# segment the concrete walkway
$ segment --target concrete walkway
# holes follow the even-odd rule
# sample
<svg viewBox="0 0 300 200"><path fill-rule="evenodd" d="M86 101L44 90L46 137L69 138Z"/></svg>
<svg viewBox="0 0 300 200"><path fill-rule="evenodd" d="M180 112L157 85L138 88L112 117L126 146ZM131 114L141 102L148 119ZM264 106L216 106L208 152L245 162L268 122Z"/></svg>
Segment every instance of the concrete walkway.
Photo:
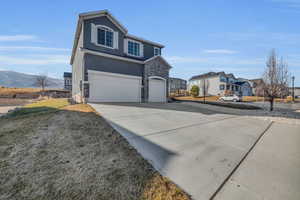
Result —
<svg viewBox="0 0 300 200"><path fill-rule="evenodd" d="M227 195L235 192L227 183L223 186L224 182L233 171L257 140L266 130L270 126L270 121L256 119L252 117L246 117L238 115L232 115L220 113L211 109L207 109L200 107L182 104L170 103L172 104L90 104L118 131L159 171L164 175L168 177L196 199L201 200L208 200L220 189L221 194L217 194L216 198L221 199L242 199Z"/></svg>

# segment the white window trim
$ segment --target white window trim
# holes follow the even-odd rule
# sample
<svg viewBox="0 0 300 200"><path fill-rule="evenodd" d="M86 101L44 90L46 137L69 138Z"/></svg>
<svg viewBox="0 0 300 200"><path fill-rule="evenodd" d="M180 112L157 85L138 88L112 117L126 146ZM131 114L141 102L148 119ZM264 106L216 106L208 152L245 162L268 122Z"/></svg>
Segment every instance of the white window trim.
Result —
<svg viewBox="0 0 300 200"><path fill-rule="evenodd" d="M142 58L140 57L144 57L144 47L143 43L142 43L138 41L126 38L125 40L124 38L124 53L128 55L128 56ZM132 54L129 54L128 49L128 42L130 41L136 43L138 43L140 46L140 53L139 51L140 55L138 56Z"/></svg>
<svg viewBox="0 0 300 200"><path fill-rule="evenodd" d="M96 46L100 46L106 48L114 49L118 49L118 42L119 38L118 36L118 32L113 30L112 28L102 25L96 25L92 23L91 24L91 43L95 44ZM104 28L110 30L112 33L113 31L113 47L108 46L104 45L98 43L98 29L100 28Z"/></svg>
<svg viewBox="0 0 300 200"><path fill-rule="evenodd" d="M153 54L154 56L158 56L161 55L160 48L156 47L154 47L154 51ZM155 55L155 50L158 50L159 52L159 54L157 55Z"/></svg>

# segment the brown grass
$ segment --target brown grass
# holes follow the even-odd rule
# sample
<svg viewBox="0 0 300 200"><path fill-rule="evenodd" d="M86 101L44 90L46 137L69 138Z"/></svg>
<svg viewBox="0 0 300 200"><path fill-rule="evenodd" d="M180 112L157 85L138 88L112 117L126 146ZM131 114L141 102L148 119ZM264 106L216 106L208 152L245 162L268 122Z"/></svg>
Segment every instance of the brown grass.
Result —
<svg viewBox="0 0 300 200"><path fill-rule="evenodd" d="M267 101L267 98L255 96L244 96L243 99L244 102L250 102L263 101ZM286 97L288 98L283 99L279 98L275 98L275 100L273 101L283 103L288 103L292 102L292 97L290 96Z"/></svg>
<svg viewBox="0 0 300 200"><path fill-rule="evenodd" d="M6 200L11 199L30 199L34 200L41 199L48 200L53 199L76 200L94 199L101 200L115 199L122 200L187 200L191 198L168 179L162 176L145 160L128 143L122 136L108 125L104 119L100 116L87 104L68 105L64 100L51 99L26 106L18 115L10 115L0 119L0 199Z"/></svg>
<svg viewBox="0 0 300 200"><path fill-rule="evenodd" d="M38 88L12 88L0 87L0 94L3 95L8 95L21 94L32 93L39 92L42 90Z"/></svg>

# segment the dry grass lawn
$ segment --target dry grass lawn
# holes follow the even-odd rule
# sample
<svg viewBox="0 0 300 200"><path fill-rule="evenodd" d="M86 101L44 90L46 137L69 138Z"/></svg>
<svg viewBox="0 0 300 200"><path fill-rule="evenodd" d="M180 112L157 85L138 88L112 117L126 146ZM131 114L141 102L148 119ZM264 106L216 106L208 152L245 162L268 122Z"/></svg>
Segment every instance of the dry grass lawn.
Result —
<svg viewBox="0 0 300 200"><path fill-rule="evenodd" d="M109 126L103 118L96 113L90 106L81 104L75 105L69 105L66 99L52 99L29 105L18 111L0 119L0 199L4 200L25 199L36 200L40 199L47 200L59 199L70 200L135 200L139 199L160 200L185 200L190 199L183 191L166 178L161 176L158 172L131 147L123 137Z"/></svg>
<svg viewBox="0 0 300 200"><path fill-rule="evenodd" d="M12 95L17 94L32 93L39 92L42 90L38 88L12 88L0 87L0 94L5 95Z"/></svg>

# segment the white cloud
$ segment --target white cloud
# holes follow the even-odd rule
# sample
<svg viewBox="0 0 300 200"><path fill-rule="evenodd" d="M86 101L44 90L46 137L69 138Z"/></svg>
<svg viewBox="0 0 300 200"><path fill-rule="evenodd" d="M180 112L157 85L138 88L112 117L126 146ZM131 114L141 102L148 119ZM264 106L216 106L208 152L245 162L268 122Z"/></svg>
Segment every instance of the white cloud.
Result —
<svg viewBox="0 0 300 200"><path fill-rule="evenodd" d="M238 52L236 51L225 49L208 49L203 51L204 53L217 54L234 54Z"/></svg>
<svg viewBox="0 0 300 200"><path fill-rule="evenodd" d="M33 41L38 39L38 37L34 35L0 35L0 41L3 42L18 41Z"/></svg>
<svg viewBox="0 0 300 200"><path fill-rule="evenodd" d="M221 56L223 57L190 57L174 56L170 56L165 58L172 64L186 64L184 63L204 64L212 66L219 65L217 66L228 65L264 65L265 63L265 58L255 58L251 59L247 58L227 57Z"/></svg>
<svg viewBox="0 0 300 200"><path fill-rule="evenodd" d="M68 64L69 62L69 56L65 55L33 55L24 57L16 56L0 56L0 64L3 65L38 65L57 64Z"/></svg>
<svg viewBox="0 0 300 200"><path fill-rule="evenodd" d="M38 51L71 51L70 49L64 48L59 48L47 47L31 46L0 46L0 51L16 51L21 50Z"/></svg>

